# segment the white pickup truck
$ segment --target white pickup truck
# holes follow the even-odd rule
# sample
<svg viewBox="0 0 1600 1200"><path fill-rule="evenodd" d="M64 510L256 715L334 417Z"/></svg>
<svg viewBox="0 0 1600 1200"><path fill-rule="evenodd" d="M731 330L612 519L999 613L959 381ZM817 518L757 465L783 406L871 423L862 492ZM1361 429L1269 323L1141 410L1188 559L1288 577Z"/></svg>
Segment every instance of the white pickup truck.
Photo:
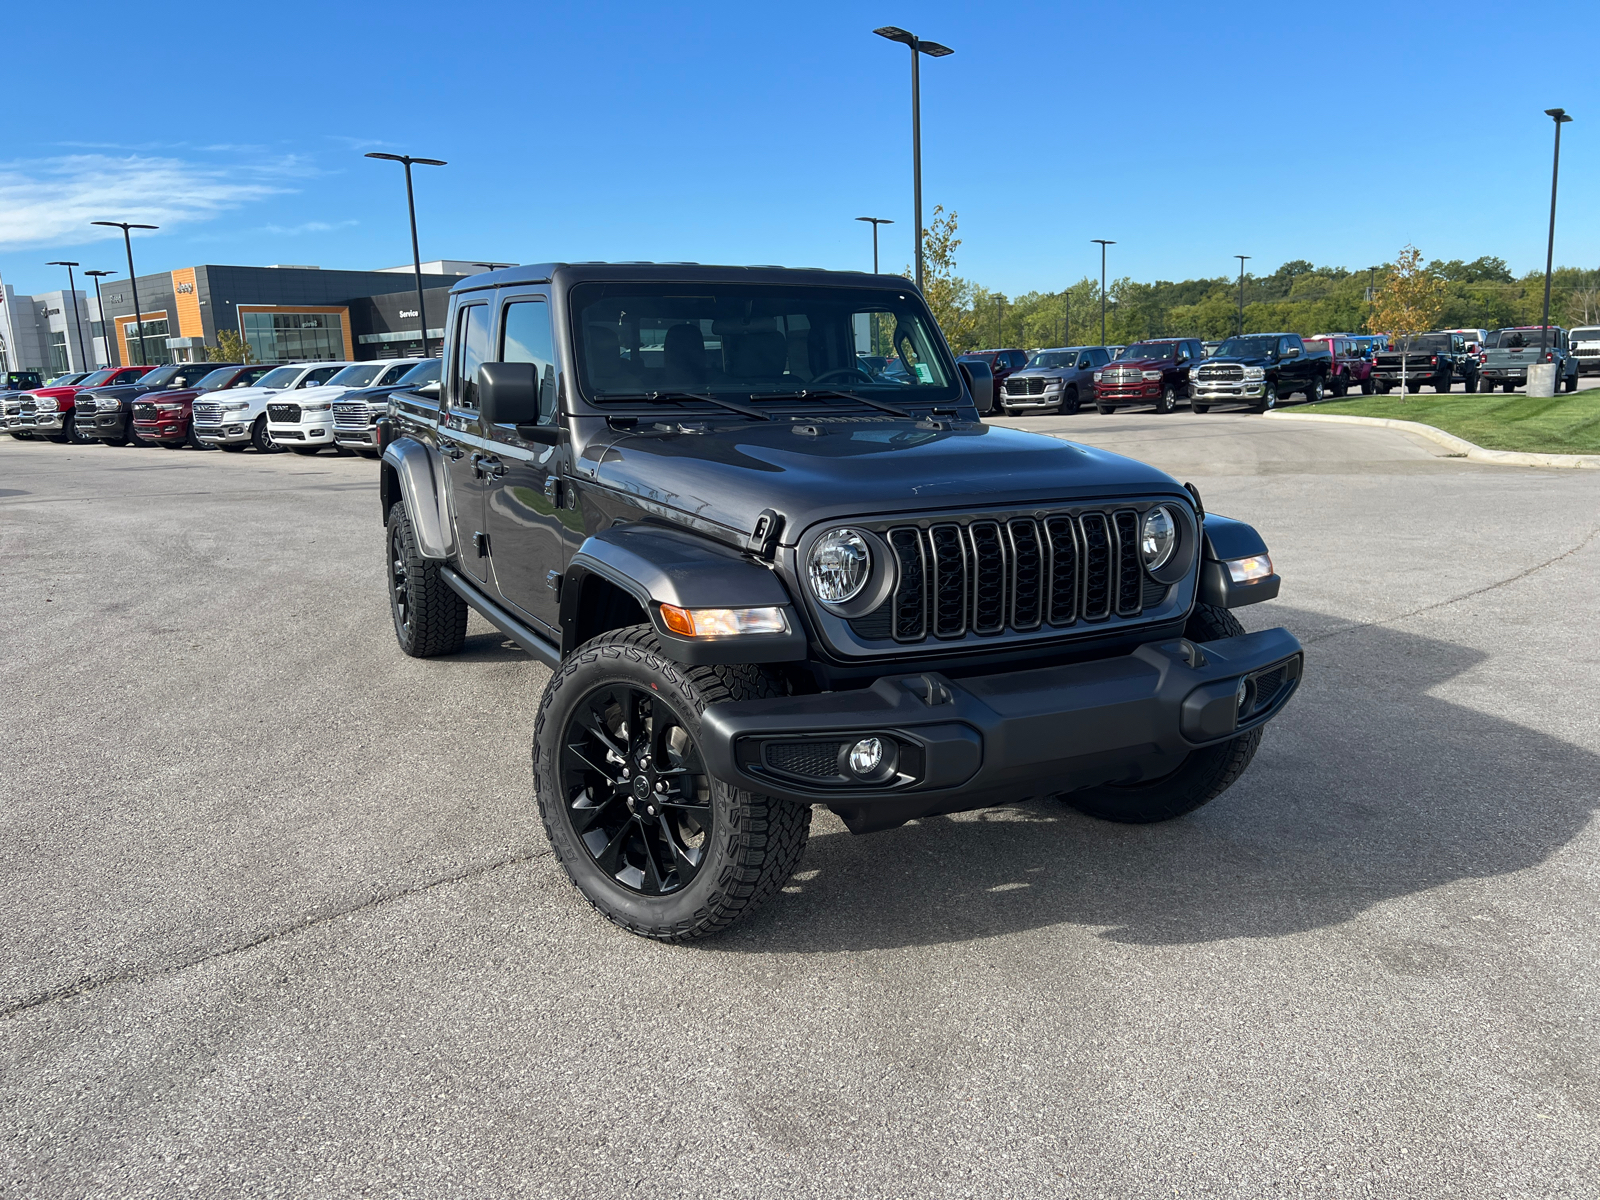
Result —
<svg viewBox="0 0 1600 1200"><path fill-rule="evenodd" d="M197 441L231 451L241 451L252 444L260 454L277 450L268 432L266 409L272 398L287 391L317 387L353 363L346 362L311 362L279 366L265 374L251 387L233 390L215 399L197 400L193 407L193 429Z"/></svg>
<svg viewBox="0 0 1600 1200"><path fill-rule="evenodd" d="M1581 326L1571 330L1569 336L1573 357L1577 360L1579 375L1600 372L1600 326Z"/></svg>
<svg viewBox="0 0 1600 1200"><path fill-rule="evenodd" d="M302 454L315 454L332 445L342 453L351 452L337 445L334 435L333 403L349 390L383 386L395 383L421 360L414 358L369 361L349 365L322 384L293 397L278 397L267 404L267 431L274 442Z"/></svg>

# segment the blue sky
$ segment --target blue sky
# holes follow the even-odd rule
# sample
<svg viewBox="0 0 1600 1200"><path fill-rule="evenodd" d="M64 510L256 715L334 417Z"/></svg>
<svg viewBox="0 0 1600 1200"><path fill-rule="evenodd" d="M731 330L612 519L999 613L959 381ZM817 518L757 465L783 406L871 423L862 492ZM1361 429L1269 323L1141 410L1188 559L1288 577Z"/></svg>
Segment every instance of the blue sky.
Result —
<svg viewBox="0 0 1600 1200"><path fill-rule="evenodd" d="M372 268L409 260L400 168L360 157L373 148L449 159L446 169L418 168L418 212L423 258L678 260L869 268L870 232L855 216L886 216L883 262L896 269L911 260L909 52L869 32L896 23L957 50L923 66L924 198L960 212L959 272L1009 294L1054 289L1099 269L1094 237L1112 238L1111 274L1147 279L1232 274L1236 252L1265 274L1291 257L1356 268L1387 260L1409 240L1431 259L1501 255L1518 271L1543 266L1552 128L1542 109L1566 106L1557 264L1600 267L1600 83L1578 54L1595 28L1593 4L1179 4L722 3L431 4L368 1L300 7L164 3L158 18L109 3L13 6L7 16L9 118L0 152L0 275L24 293L64 286L51 258L122 269L121 245L91 238L95 217L152 220L164 229L135 243L140 273L205 262Z"/></svg>

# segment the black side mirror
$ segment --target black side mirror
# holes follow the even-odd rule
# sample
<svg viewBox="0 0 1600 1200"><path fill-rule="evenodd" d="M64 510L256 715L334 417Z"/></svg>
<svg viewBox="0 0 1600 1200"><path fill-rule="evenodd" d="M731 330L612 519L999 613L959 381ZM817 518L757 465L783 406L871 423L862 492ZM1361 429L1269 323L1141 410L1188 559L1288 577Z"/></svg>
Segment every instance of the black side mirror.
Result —
<svg viewBox="0 0 1600 1200"><path fill-rule="evenodd" d="M992 412L994 405L994 375L987 364L980 360L957 363L970 393L979 416L987 415Z"/></svg>
<svg viewBox="0 0 1600 1200"><path fill-rule="evenodd" d="M485 424L515 425L536 425L540 421L537 364L526 362L494 362L481 364L477 380L480 410Z"/></svg>

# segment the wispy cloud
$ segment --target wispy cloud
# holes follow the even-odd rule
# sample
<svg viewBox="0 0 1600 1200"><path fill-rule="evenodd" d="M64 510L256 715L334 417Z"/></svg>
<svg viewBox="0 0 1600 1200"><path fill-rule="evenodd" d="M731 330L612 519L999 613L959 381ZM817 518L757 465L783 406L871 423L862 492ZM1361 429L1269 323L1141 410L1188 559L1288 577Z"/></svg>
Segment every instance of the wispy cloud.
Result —
<svg viewBox="0 0 1600 1200"><path fill-rule="evenodd" d="M353 218L335 222L309 221L290 226L270 224L261 227L256 232L282 236L295 236L311 233L325 233L355 226L360 223Z"/></svg>
<svg viewBox="0 0 1600 1200"><path fill-rule="evenodd" d="M0 248L59 243L78 244L116 233L89 225L93 220L110 219L156 224L166 229L210 219L252 201L295 190L286 183L309 174L307 164L293 157L255 166L213 167L168 157L83 154L33 161L0 163Z"/></svg>

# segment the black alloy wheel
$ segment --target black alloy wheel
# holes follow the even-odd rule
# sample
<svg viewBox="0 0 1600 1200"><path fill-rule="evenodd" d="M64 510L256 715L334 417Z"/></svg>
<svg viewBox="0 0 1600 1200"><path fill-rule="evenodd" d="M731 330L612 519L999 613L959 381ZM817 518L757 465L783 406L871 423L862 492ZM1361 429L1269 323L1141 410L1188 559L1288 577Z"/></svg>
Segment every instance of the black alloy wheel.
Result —
<svg viewBox="0 0 1600 1200"><path fill-rule="evenodd" d="M1067 388L1060 408L1061 412L1068 415L1075 414L1079 411L1080 402L1078 389L1075 385Z"/></svg>
<svg viewBox="0 0 1600 1200"><path fill-rule="evenodd" d="M603 684L574 704L562 735L558 769L565 816L576 838L605 876L633 892L652 897L673 894L691 883L704 863L716 830L710 778L685 721L660 694L630 683Z"/></svg>
<svg viewBox="0 0 1600 1200"><path fill-rule="evenodd" d="M1162 392L1155 405L1155 412L1162 414L1170 414L1176 406L1176 395L1174 387L1169 383L1164 385Z"/></svg>
<svg viewBox="0 0 1600 1200"><path fill-rule="evenodd" d="M273 440L268 429L266 415L262 414L254 422L251 429L250 443L259 454L276 453L280 448Z"/></svg>
<svg viewBox="0 0 1600 1200"><path fill-rule="evenodd" d="M399 523L391 521L389 532L389 584L393 621L400 640L403 646L413 639L412 619L409 583L408 560L406 552L404 532Z"/></svg>

